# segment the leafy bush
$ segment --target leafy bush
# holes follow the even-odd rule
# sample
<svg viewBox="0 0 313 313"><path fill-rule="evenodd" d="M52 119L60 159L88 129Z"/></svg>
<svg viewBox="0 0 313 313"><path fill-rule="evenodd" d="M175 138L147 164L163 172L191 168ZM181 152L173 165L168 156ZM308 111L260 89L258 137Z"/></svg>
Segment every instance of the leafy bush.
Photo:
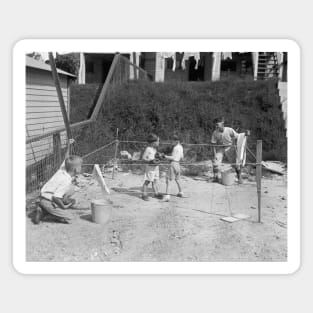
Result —
<svg viewBox="0 0 313 313"><path fill-rule="evenodd" d="M79 68L80 64L79 54L77 53L71 53L65 55L57 54L55 61L56 65L56 67L74 75L78 75Z"/></svg>
<svg viewBox="0 0 313 313"><path fill-rule="evenodd" d="M225 126L232 126L239 123L245 129L251 129L250 143L251 150L255 150L255 143L257 139L263 139L264 159L268 155L272 159L286 161L287 142L278 92L275 81L250 81L237 81L203 82L166 82L162 83L142 82L130 82L118 87L111 88L108 96L93 128L94 133L88 135L90 145L90 139L94 143L105 138L109 141L113 139L117 128L119 128L121 140L133 140L144 141L149 133L153 132L159 135L162 141L169 140L174 132L179 132L184 143L209 143L214 128L213 121L216 116L225 116ZM75 108L77 104L71 100L72 115L75 119ZM199 148L198 159L204 158L205 150ZM86 107L86 114L91 109Z"/></svg>
<svg viewBox="0 0 313 313"><path fill-rule="evenodd" d="M83 85L79 84L73 84L70 88L70 100L71 104L70 117L70 122L73 123L83 121L89 118L96 103L102 88L103 84L87 84Z"/></svg>

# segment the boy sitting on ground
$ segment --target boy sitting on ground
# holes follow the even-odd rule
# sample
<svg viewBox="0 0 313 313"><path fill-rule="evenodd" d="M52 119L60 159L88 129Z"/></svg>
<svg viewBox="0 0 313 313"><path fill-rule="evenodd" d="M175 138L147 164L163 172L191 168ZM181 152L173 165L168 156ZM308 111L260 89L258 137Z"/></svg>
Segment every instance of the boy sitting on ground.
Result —
<svg viewBox="0 0 313 313"><path fill-rule="evenodd" d="M214 181L219 182L221 178L221 166L224 156L230 164L231 163L235 169L237 176L239 185L243 183L241 176L241 165L236 163L236 148L234 145L236 142L238 137L238 133L232 128L224 126L224 118L220 117L215 119L214 122L215 126L215 130L212 135L211 143L219 146L214 147L214 156L213 165Z"/></svg>
<svg viewBox="0 0 313 313"><path fill-rule="evenodd" d="M182 190L180 183L180 177L181 171L180 166L180 162L183 158L184 157L183 152L183 148L177 135L173 135L173 148L171 154L172 155L164 155L165 159L170 160L170 164L168 170L166 180L166 194L164 198L164 201L168 201L170 200L169 189L169 181L172 181L174 178L177 185L179 191L177 195L179 197L183 197L183 193Z"/></svg>
<svg viewBox="0 0 313 313"><path fill-rule="evenodd" d="M52 216L59 221L65 223L70 223L73 217L66 210L71 207L75 204L75 199L72 199L71 197L75 191L73 183L74 178L81 172L82 160L79 156L70 156L65 159L64 166L60 168L46 184L42 188L40 194L40 200L39 205L36 209L36 215L35 213L34 223L38 224L43 217L48 214Z"/></svg>
<svg viewBox="0 0 313 313"><path fill-rule="evenodd" d="M145 150L143 154L142 158L146 165L145 166L144 182L143 186L142 199L146 201L150 200L149 199L148 194L148 185L152 182L152 187L154 191L154 197L161 199L163 198L158 189L159 175L159 167L160 159L156 158L157 154L157 148L159 145L159 137L154 134L150 134L147 139L148 145Z"/></svg>

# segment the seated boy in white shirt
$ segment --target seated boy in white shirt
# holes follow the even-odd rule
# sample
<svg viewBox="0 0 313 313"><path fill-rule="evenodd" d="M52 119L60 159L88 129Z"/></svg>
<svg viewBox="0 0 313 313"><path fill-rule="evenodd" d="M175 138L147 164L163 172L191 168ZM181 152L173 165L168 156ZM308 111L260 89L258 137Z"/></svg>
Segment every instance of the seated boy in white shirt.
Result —
<svg viewBox="0 0 313 313"><path fill-rule="evenodd" d="M158 189L159 177L159 161L156 157L157 153L157 148L159 145L159 137L154 134L150 134L147 139L148 145L145 149L143 154L142 159L146 163L145 167L144 182L143 186L142 199L146 201L150 200L149 199L148 194L148 185L152 182L152 187L154 191L155 197L161 199L163 198Z"/></svg>
<svg viewBox="0 0 313 313"><path fill-rule="evenodd" d="M180 162L183 158L184 156L183 152L183 148L177 135L173 135L173 149L171 155L164 155L165 159L170 160L170 164L168 170L166 180L166 194L164 198L164 201L168 201L170 200L169 189L169 181L171 181L174 179L177 185L179 191L177 195L179 197L183 197L183 193L182 190L180 183L180 174L181 176Z"/></svg>
<svg viewBox="0 0 313 313"><path fill-rule="evenodd" d="M81 172L82 160L79 156L70 156L65 159L64 164L41 189L39 206L36 209L36 213L34 219L34 223L37 224L40 222L45 215L49 214L61 222L70 223L72 216L65 210L75 204L75 200L71 198L74 192L74 185L72 184L74 177Z"/></svg>

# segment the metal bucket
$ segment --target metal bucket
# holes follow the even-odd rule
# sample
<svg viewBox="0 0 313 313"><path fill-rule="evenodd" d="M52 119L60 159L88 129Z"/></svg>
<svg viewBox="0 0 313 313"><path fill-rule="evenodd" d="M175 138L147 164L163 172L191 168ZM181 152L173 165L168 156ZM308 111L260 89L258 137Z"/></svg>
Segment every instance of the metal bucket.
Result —
<svg viewBox="0 0 313 313"><path fill-rule="evenodd" d="M92 216L92 220L94 223L101 224L105 224L109 221L111 214L112 210L112 206L108 201L104 200L92 200L91 204Z"/></svg>
<svg viewBox="0 0 313 313"><path fill-rule="evenodd" d="M230 186L230 185L234 184L235 179L234 175L235 174L230 171L225 171L221 173L221 180L222 184L226 186Z"/></svg>

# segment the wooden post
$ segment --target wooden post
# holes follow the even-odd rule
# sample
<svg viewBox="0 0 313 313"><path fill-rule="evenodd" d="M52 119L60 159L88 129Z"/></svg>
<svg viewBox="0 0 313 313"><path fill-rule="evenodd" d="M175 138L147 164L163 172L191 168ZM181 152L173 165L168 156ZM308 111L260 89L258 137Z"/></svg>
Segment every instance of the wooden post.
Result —
<svg viewBox="0 0 313 313"><path fill-rule="evenodd" d="M256 178L257 188L258 206L258 221L260 224L261 220L261 187L262 169L262 140L257 140L257 145L256 150L257 148L256 155Z"/></svg>
<svg viewBox="0 0 313 313"><path fill-rule="evenodd" d="M117 166L117 155L119 143L118 136L119 130L117 127L116 135L115 146L114 161L112 173L112 179L114 179L115 173L115 166Z"/></svg>
<svg viewBox="0 0 313 313"><path fill-rule="evenodd" d="M69 146L69 140L73 138L72 137L70 125L66 108L64 101L60 83L56 67L54 58L52 52L49 52L49 59L53 77L57 93L60 106L64 122L67 135L68 143Z"/></svg>
<svg viewBox="0 0 313 313"><path fill-rule="evenodd" d="M92 114L90 119L91 121L95 121L98 114L103 104L104 99L112 79L115 69L118 64L118 63L120 56L119 54L116 54L110 67L110 69L103 86L99 96Z"/></svg>
<svg viewBox="0 0 313 313"><path fill-rule="evenodd" d="M136 64L137 66L136 59L136 53L134 52L132 53L133 61L133 68L134 74L133 72L134 76L134 80L137 80L137 73Z"/></svg>
<svg viewBox="0 0 313 313"><path fill-rule="evenodd" d="M52 74L52 75L57 92L60 106L62 114L66 132L67 138L67 150L69 153L71 144L72 134L68 113L66 109L64 101L60 82L57 70L52 52L49 52L49 58ZM61 148L61 143L60 146Z"/></svg>

